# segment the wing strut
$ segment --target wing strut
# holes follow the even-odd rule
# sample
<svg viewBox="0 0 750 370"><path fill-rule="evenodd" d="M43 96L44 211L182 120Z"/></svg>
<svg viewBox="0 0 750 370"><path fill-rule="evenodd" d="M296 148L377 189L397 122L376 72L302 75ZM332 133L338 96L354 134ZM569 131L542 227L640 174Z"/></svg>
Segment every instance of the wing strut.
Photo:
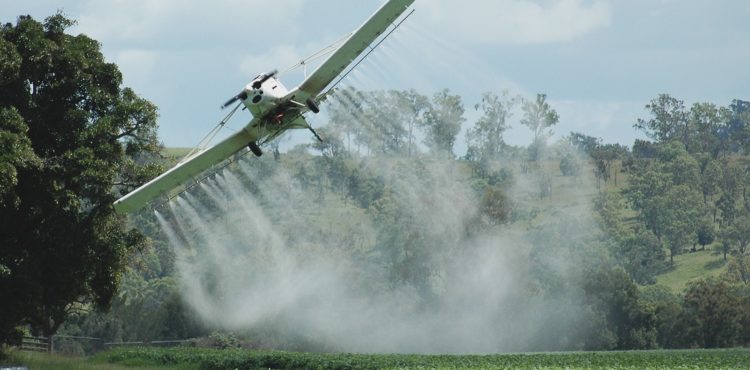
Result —
<svg viewBox="0 0 750 370"><path fill-rule="evenodd" d="M177 164L184 162L190 158L197 152L203 150L213 139L224 126L242 104L242 102L240 102L208 133L187 155L185 155Z"/></svg>
<svg viewBox="0 0 750 370"><path fill-rule="evenodd" d="M307 65L311 62L315 60L330 54L334 52L337 48L339 46L351 36L352 32L350 32L340 39L336 41L322 49L307 57L296 64L288 68L279 74L282 76L300 67L304 67L304 73L306 79L307 77Z"/></svg>

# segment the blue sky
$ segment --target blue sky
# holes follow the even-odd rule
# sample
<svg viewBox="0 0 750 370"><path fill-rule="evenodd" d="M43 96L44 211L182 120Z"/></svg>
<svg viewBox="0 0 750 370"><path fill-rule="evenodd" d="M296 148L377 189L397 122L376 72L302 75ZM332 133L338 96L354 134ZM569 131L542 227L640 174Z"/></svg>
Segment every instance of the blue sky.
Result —
<svg viewBox="0 0 750 370"><path fill-rule="evenodd" d="M613 1L601 0L522 1L518 0L416 0L414 15L343 83L362 89L414 88L428 95L447 87L464 98L469 126L477 116L473 107L484 91L507 91L530 98L539 92L546 93L561 119L554 131L557 137L576 131L603 138L605 142L631 144L636 137L644 137L631 127L637 118L648 116L643 106L660 93L668 93L690 104L701 100L726 105L733 99L750 100L750 2L745 0L706 1L646 0ZM118 64L128 85L160 107L160 135L166 146L194 146L224 116L218 107L259 73L275 68L283 70L356 28L378 7L382 0L244 0L193 1L189 0L3 0L0 4L1 22L14 22L19 14L29 14L40 20L59 9L79 23L71 32L86 34L100 41L106 58ZM531 140L527 129L519 124L520 112L512 117L513 128L505 135L508 142L525 146ZM299 72L281 76L287 87L293 87L301 77ZM308 132L295 133L286 144L310 140ZM242 111L231 123L238 128L250 118ZM462 135L455 152L465 151ZM324 117L313 117L313 125L325 123Z"/></svg>

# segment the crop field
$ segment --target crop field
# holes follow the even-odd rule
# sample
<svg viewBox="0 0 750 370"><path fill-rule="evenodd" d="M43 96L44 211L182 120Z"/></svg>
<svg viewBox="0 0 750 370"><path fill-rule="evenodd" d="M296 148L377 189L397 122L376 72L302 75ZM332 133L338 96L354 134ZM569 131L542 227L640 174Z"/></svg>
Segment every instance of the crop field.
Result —
<svg viewBox="0 0 750 370"><path fill-rule="evenodd" d="M465 368L491 369L750 369L750 349L704 350L669 350L602 352L573 352L479 355L400 355L364 354L328 354L269 351L219 350L187 348L122 348L102 353L84 360L44 360L45 355L33 355L33 369L58 369L62 368L79 369L154 369L348 369L442 369ZM18 363L24 362L25 353L13 352L10 357Z"/></svg>

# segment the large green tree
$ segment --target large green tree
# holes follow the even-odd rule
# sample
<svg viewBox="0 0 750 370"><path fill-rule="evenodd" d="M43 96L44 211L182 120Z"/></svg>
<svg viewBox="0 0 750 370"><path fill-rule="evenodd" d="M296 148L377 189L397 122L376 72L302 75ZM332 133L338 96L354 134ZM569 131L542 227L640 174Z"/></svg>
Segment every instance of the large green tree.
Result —
<svg viewBox="0 0 750 370"><path fill-rule="evenodd" d="M634 127L643 131L650 138L659 142L667 142L673 140L679 140L685 143L687 137L688 117L688 113L685 109L684 102L673 97L667 94L661 94L644 107L650 112L652 117L648 120L638 119Z"/></svg>
<svg viewBox="0 0 750 370"><path fill-rule="evenodd" d="M115 214L111 206L117 195L113 190L125 191L152 175L157 167L146 165L149 154L157 153L159 146L156 135L156 107L122 86L122 76L115 64L105 62L98 42L84 35L69 35L64 31L74 23L59 13L40 22L28 16L19 17L15 25L9 23L0 27L0 149L0 255L0 338L0 343L18 339L18 325L29 325L33 332L48 335L56 331L74 302L90 303L105 308L114 294L126 254L141 243L142 238L137 231L125 231L122 219Z"/></svg>
<svg viewBox="0 0 750 370"><path fill-rule="evenodd" d="M658 215L657 221L660 226L661 234L668 245L670 252L670 263L674 263L674 256L681 254L685 247L693 244L697 239L698 224L703 213L702 200L699 193L685 185L679 185L669 188L664 196L659 196L653 199L654 204L661 209Z"/></svg>
<svg viewBox="0 0 750 370"><path fill-rule="evenodd" d="M734 219L732 223L728 225L723 231L722 235L723 239L729 243L731 250L739 256L744 256L747 252L748 246L750 246L750 213L746 212L742 212L742 214Z"/></svg>
<svg viewBox="0 0 750 370"><path fill-rule="evenodd" d="M683 305L684 309L684 321L689 340L689 346L694 347L713 348L734 346L739 344L743 329L742 324L742 308L739 295L733 293L731 288L726 282L720 281L704 280L690 283L685 293Z"/></svg>

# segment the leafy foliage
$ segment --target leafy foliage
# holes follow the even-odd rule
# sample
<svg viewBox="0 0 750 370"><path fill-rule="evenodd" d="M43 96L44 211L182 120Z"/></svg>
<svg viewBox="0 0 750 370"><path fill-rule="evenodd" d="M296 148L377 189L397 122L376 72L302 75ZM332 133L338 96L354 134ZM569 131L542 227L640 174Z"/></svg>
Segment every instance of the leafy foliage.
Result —
<svg viewBox="0 0 750 370"><path fill-rule="evenodd" d="M0 150L0 231L0 301L9 303L0 306L0 343L15 339L17 325L28 324L35 331L49 336L60 326L74 302L92 302L99 307L105 307L113 297L126 256L144 240L137 231L124 231L122 220L114 214L110 204L116 199L112 186L131 187L152 175L159 168L143 166L159 147L156 135L156 108L129 89L120 87L122 78L116 66L105 61L99 49L99 43L84 35L72 36L64 31L74 23L58 13L41 23L27 16L19 17L15 25L7 24L0 27L0 76Z"/></svg>

